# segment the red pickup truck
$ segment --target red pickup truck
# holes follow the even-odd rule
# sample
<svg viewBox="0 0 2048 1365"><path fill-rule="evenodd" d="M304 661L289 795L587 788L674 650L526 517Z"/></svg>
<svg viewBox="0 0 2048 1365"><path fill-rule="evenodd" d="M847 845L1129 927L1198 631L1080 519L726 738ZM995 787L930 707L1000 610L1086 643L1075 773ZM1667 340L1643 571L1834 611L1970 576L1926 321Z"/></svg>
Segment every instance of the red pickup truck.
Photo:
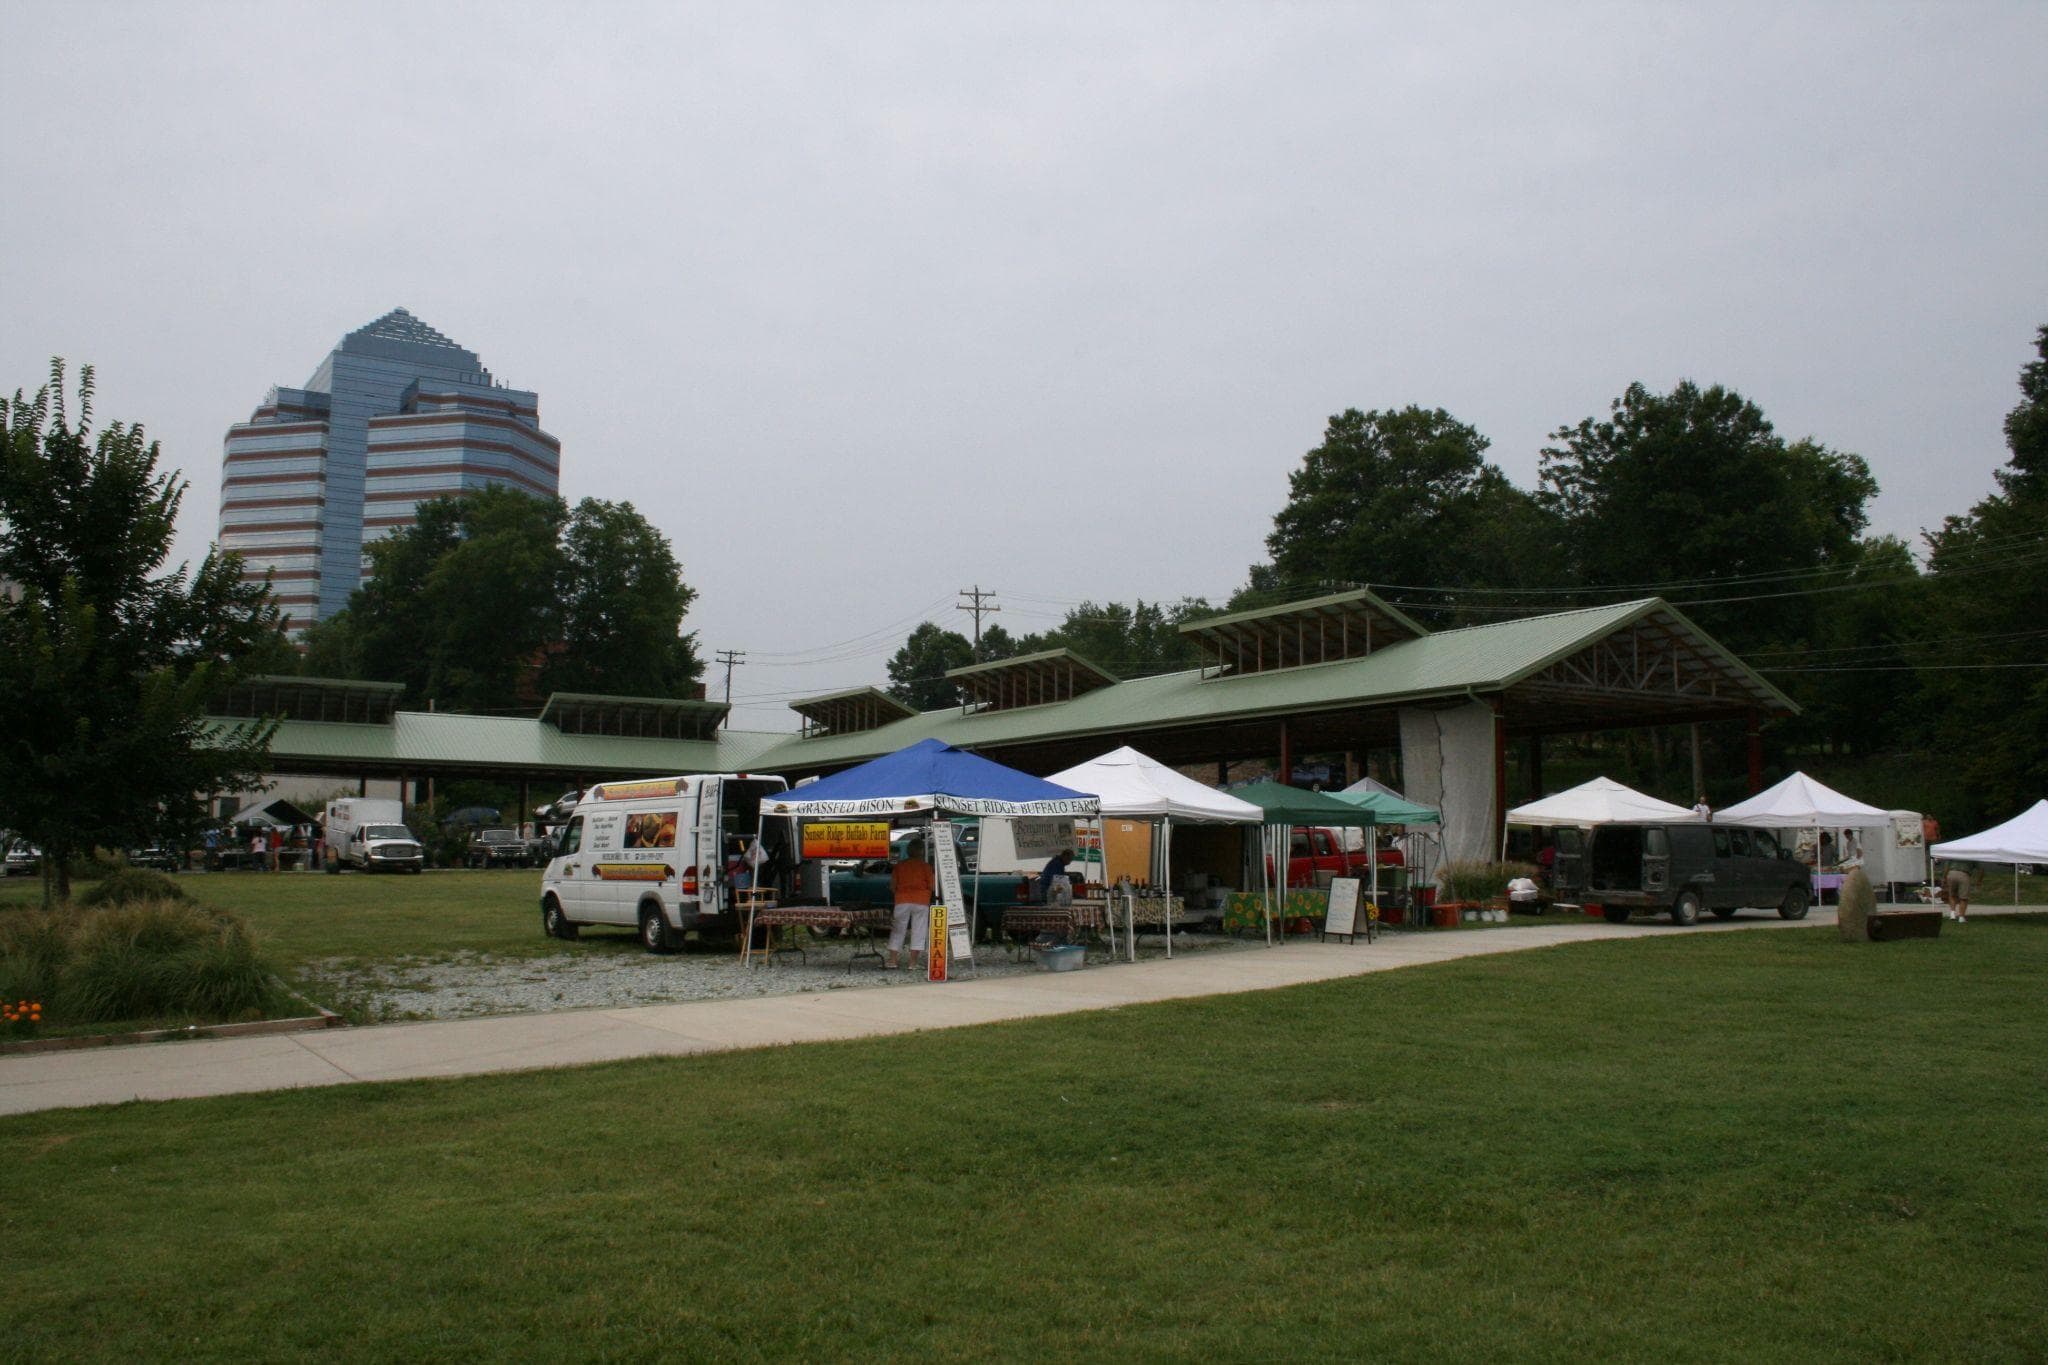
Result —
<svg viewBox="0 0 2048 1365"><path fill-rule="evenodd" d="M1326 883L1329 877L1342 876L1370 877L1372 856L1368 849L1346 850L1341 831L1320 827L1294 827L1291 831L1287 886L1313 888ZM1381 851L1377 858L1383 867L1401 865L1402 859L1398 849Z"/></svg>

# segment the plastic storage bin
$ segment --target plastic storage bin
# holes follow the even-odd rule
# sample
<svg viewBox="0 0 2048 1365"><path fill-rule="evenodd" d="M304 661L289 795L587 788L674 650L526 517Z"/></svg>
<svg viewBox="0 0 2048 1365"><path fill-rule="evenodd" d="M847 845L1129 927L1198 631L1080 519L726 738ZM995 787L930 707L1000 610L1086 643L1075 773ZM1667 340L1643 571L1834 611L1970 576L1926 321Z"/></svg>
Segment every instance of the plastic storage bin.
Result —
<svg viewBox="0 0 2048 1365"><path fill-rule="evenodd" d="M1086 948L1079 944L1066 944L1035 949L1040 968L1049 971L1069 971L1077 969L1084 965Z"/></svg>

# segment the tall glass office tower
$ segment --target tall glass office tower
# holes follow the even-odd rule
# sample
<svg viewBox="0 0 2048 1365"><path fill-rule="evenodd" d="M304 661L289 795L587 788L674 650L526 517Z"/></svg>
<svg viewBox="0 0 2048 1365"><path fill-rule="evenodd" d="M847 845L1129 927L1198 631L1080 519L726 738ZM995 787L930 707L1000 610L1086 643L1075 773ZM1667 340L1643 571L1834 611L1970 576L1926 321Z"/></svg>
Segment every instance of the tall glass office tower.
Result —
<svg viewBox="0 0 2048 1365"><path fill-rule="evenodd" d="M273 388L247 421L230 427L225 438L219 545L243 554L246 578L270 577L293 634L341 609L362 579L364 545L414 521L416 506L425 500L490 486L510 486L548 497L559 492L559 442L539 427L536 393L502 387L475 355L400 308L345 336L302 388Z"/></svg>

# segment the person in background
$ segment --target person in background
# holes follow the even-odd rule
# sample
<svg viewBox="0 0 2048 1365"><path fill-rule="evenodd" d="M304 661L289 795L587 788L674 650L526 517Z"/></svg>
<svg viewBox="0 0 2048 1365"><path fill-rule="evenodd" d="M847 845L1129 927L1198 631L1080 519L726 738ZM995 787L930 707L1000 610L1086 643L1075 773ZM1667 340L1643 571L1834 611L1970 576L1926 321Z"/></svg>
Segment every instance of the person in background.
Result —
<svg viewBox="0 0 2048 1365"><path fill-rule="evenodd" d="M252 826L249 839L250 866L254 870L263 870L266 865L266 854L267 846L262 829Z"/></svg>
<svg viewBox="0 0 2048 1365"><path fill-rule="evenodd" d="M1064 848L1050 859L1043 869L1039 878L1037 890L1040 901L1045 904L1066 903L1071 901L1072 884L1067 874L1067 866L1074 856L1072 848Z"/></svg>
<svg viewBox="0 0 2048 1365"><path fill-rule="evenodd" d="M891 881L894 906L891 931L885 965L889 970L900 966L900 957L907 945L913 967L921 965L928 941L930 910L934 885L933 868L924 860L921 840L906 844L904 857L892 868Z"/></svg>
<svg viewBox="0 0 2048 1365"><path fill-rule="evenodd" d="M1703 821L1711 822L1712 814L1711 808L1704 793L1699 793L1692 811Z"/></svg>
<svg viewBox="0 0 2048 1365"><path fill-rule="evenodd" d="M1957 923L1966 923L1970 891L1970 873L1966 864L1951 862L1948 866L1943 882L1943 895L1950 905L1949 913Z"/></svg>
<svg viewBox="0 0 2048 1365"><path fill-rule="evenodd" d="M268 870L275 872L280 870L281 862L280 856L284 843L283 830L277 826L272 826L269 831L267 840Z"/></svg>

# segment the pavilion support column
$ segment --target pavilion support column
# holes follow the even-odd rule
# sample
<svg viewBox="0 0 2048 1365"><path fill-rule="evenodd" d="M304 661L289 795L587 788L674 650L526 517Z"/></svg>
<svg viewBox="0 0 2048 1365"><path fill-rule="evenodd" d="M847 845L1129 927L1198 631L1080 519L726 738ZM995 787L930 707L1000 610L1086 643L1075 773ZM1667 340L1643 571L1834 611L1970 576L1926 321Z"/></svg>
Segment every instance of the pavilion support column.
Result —
<svg viewBox="0 0 2048 1365"><path fill-rule="evenodd" d="M518 788L518 814L515 826L521 838L526 837L527 822L530 818L529 779L522 775Z"/></svg>
<svg viewBox="0 0 2048 1365"><path fill-rule="evenodd" d="M1292 785L1293 759L1290 730L1286 719L1279 721L1279 763L1280 771L1277 779L1281 785Z"/></svg>
<svg viewBox="0 0 2048 1365"><path fill-rule="evenodd" d="M1217 764L1217 783L1219 787L1227 785L1229 780L1229 761L1220 759Z"/></svg>
<svg viewBox="0 0 2048 1365"><path fill-rule="evenodd" d="M1749 795L1755 795L1763 791L1763 753L1760 729L1760 716L1754 709L1746 713L1746 739Z"/></svg>
<svg viewBox="0 0 2048 1365"><path fill-rule="evenodd" d="M368 781L367 776L359 776L358 785L358 797L367 797L367 785Z"/></svg>
<svg viewBox="0 0 2048 1365"><path fill-rule="evenodd" d="M1498 857L1505 846L1507 799L1507 742L1504 698L1497 694L1489 698L1493 715L1493 792L1490 840L1491 857Z"/></svg>
<svg viewBox="0 0 2048 1365"><path fill-rule="evenodd" d="M1692 781L1692 790L1696 798L1705 792L1705 783L1700 723L1695 722L1689 725L1689 735Z"/></svg>
<svg viewBox="0 0 2048 1365"><path fill-rule="evenodd" d="M1398 712L1401 740L1401 788L1406 799L1440 809L1442 849L1445 860L1488 861L1499 857L1502 808L1499 789L1502 730L1500 717L1486 700L1476 699L1449 707L1406 707Z"/></svg>
<svg viewBox="0 0 2048 1365"><path fill-rule="evenodd" d="M1346 750L1344 754L1344 776L1343 787L1347 789L1358 781L1357 767L1355 751Z"/></svg>

